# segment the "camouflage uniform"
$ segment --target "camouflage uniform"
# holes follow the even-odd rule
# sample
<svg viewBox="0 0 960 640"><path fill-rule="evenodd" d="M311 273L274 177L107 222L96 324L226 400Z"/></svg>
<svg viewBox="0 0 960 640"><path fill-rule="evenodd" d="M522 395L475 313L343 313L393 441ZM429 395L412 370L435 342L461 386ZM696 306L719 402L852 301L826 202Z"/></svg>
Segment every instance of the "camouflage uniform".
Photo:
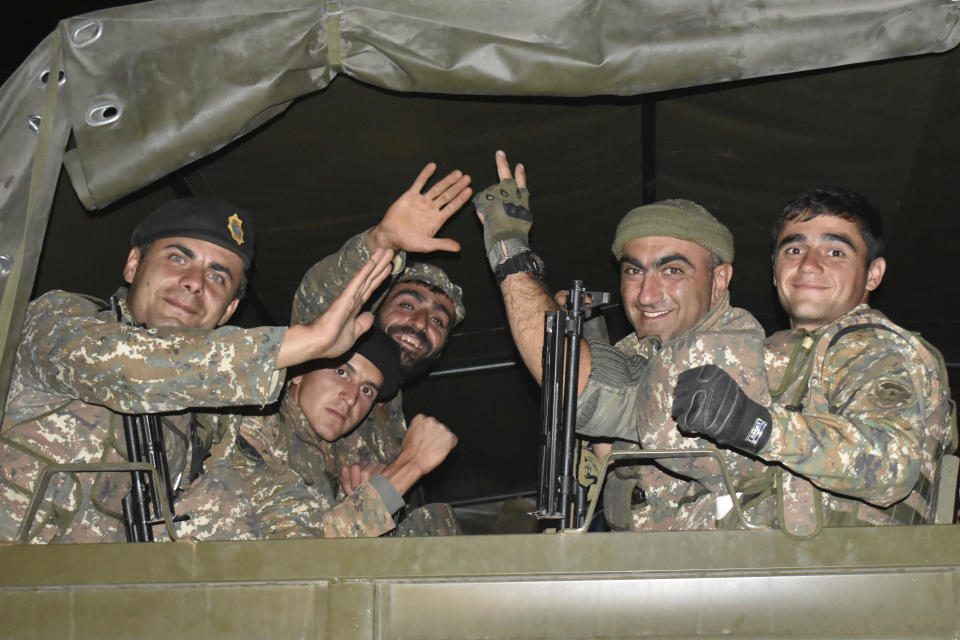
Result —
<svg viewBox="0 0 960 640"><path fill-rule="evenodd" d="M937 485L937 468L942 455L956 449L956 424L941 355L935 349L866 305L861 305L811 334L802 330L780 332L768 338L767 369L776 404L770 408L774 425L769 442L759 454L765 461L778 462L794 473L779 472L776 484L781 510L781 525L798 535L808 535L821 526L839 526L932 523L935 510L932 498Z"/></svg>
<svg viewBox="0 0 960 640"><path fill-rule="evenodd" d="M216 407L273 403L281 388L279 372L273 370L285 331L283 327L248 329L225 327L214 330L171 328L144 329L117 322L112 311L99 301L62 291L52 291L30 303L15 361L14 372L0 434L0 540L14 540L40 473L47 463L117 462L126 460L121 413L161 413L171 477L178 488L186 489L208 451L213 453L213 461L228 454L234 439L223 416L184 413L186 407ZM129 488L128 473L55 475L32 529L32 541L95 542L124 540L119 503ZM128 324L131 319L122 289L119 304Z"/></svg>
<svg viewBox="0 0 960 640"><path fill-rule="evenodd" d="M390 401L376 404L368 415L353 431L330 444L325 460L327 473L338 478L342 468L349 465L374 463L386 465L393 461L399 453L407 428L403 413L402 390ZM370 258L371 254L365 242L366 231L347 240L338 252L325 258L311 267L304 276L295 294L291 321L298 322L319 316L342 291L351 278ZM452 535L460 532L451 508L444 504L429 504L412 511L398 526L397 535ZM392 277L398 277L404 271L406 259L405 252L399 250L394 258Z"/></svg>
<svg viewBox="0 0 960 640"><path fill-rule="evenodd" d="M632 333L614 346L591 342L591 374L578 402L577 431L584 436L615 438L614 450L654 449L711 449L719 453L740 492L766 471L764 464L731 450L719 449L706 439L680 435L670 414L677 375L687 369L712 362L726 370L756 402L770 404L763 362L763 327L746 311L731 307L726 295L689 332L662 345L656 335L639 338ZM660 459L656 463L619 465L608 476L604 495L605 515L612 528L634 530L714 529L726 518L730 519L728 494L716 461L710 458Z"/></svg>
<svg viewBox="0 0 960 640"><path fill-rule="evenodd" d="M286 394L276 415L239 417L237 445L226 458L212 465L198 481L197 489L179 506L191 514L191 521L178 524L178 534L202 539L252 539L306 537L376 537L394 528L392 513L403 507L403 499L383 476L377 476L346 496L327 471L330 444L319 438L294 400Z"/></svg>
<svg viewBox="0 0 960 640"><path fill-rule="evenodd" d="M398 392L394 398L386 403L377 403L367 417L357 428L334 443L332 452L330 473L337 475L343 466L371 462L387 464L397 456L406 430L406 425L402 410L402 392ZM371 255L365 243L366 231L347 240L338 253L328 256L311 267L304 276L295 294L292 316L292 322L301 322L305 319L319 317L343 290L354 274L369 260ZM405 268L405 252L399 251L394 258L392 277L398 276Z"/></svg>
<svg viewBox="0 0 960 640"><path fill-rule="evenodd" d="M732 477L738 498L750 523L780 527L797 536L812 535L822 526L932 523L935 505L931 504L939 458L956 447L956 426L941 359L934 349L864 304L816 332L784 331L768 338L763 356L766 380L758 378L755 337L739 331L717 342L701 332L711 327L716 311L710 313L692 333L664 346L653 356L649 342L631 336L617 345L622 351L647 356L636 375L639 392L634 409L638 412L639 437L631 437L628 421L621 419L618 428L592 432L638 441L645 448L713 447L706 440L682 436L669 416L671 391L678 372L710 361L725 369L752 399L770 409L774 424L769 441L758 455L768 465L729 449L720 450ZM731 513L712 462L659 460L657 468L649 464L615 471L605 495L609 520L614 527L634 530L728 528L740 526Z"/></svg>

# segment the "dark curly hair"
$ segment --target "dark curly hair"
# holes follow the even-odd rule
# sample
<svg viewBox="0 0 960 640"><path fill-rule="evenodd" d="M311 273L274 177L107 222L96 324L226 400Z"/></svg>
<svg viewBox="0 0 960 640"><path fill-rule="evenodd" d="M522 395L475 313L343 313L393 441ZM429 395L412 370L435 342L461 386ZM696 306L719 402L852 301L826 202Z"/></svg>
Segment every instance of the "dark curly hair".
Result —
<svg viewBox="0 0 960 640"><path fill-rule="evenodd" d="M881 215L862 195L846 189L835 187L808 189L784 205L773 231L772 236L775 257L777 239L787 222L794 221L805 222L822 215L834 216L855 223L867 248L865 263L869 266L874 259L883 255L884 241Z"/></svg>

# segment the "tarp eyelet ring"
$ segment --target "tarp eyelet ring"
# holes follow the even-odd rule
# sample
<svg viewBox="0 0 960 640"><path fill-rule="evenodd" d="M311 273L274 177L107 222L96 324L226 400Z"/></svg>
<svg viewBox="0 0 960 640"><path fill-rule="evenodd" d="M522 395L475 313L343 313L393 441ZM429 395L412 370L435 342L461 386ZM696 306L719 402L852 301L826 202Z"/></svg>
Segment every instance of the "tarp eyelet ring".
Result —
<svg viewBox="0 0 960 640"><path fill-rule="evenodd" d="M104 103L95 105L88 110L85 119L86 123L94 127L101 126L112 123L118 120L122 113L122 108L118 105L111 103Z"/></svg>
<svg viewBox="0 0 960 640"><path fill-rule="evenodd" d="M79 48L87 46L98 40L102 34L103 26L99 20L89 20L77 26L71 33L71 39L75 47Z"/></svg>
<svg viewBox="0 0 960 640"><path fill-rule="evenodd" d="M49 68L43 70L40 74L38 78L41 86L45 86L47 83L49 78L50 72ZM58 69L58 74L57 81L59 86L64 85L66 80L65 73L63 69Z"/></svg>
<svg viewBox="0 0 960 640"><path fill-rule="evenodd" d="M28 117L27 122L29 128L35 133L39 133L40 128L42 121L42 119L40 115L33 114Z"/></svg>

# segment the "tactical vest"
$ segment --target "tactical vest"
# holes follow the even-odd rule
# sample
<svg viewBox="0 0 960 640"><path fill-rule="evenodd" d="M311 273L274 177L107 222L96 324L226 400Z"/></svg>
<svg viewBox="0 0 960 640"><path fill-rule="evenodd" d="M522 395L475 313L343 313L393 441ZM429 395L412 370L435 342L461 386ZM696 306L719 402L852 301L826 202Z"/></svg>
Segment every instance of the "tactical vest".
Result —
<svg viewBox="0 0 960 640"><path fill-rule="evenodd" d="M726 370L750 397L762 404L770 404L764 358L764 332L755 319L744 311L731 308L721 319L657 347L648 338L636 341L638 348L644 347L658 353L639 374L636 382L637 396L635 421L638 441L643 449L681 451L687 449L714 449L732 479L752 478L764 473L766 466L760 461L730 449L720 448L705 439L685 436L679 432L671 416L673 392L678 375L685 370L710 362ZM604 503L605 515L612 528L674 529L711 529L719 526L717 520L723 509L722 497L728 495L721 470L712 457L670 457L656 458L655 464L625 465L608 475ZM616 442L614 449L626 448ZM737 492L742 493L738 483Z"/></svg>
<svg viewBox="0 0 960 640"><path fill-rule="evenodd" d="M938 476L938 464L944 454L951 453L957 448L956 408L945 388L947 377L945 363L939 351L919 336L904 330L874 310L864 309L849 314L813 334L803 331L787 331L776 334L768 340L768 349L773 353L790 353L785 367L769 366L768 377L774 402L789 411L840 414L839 408L830 406L826 393L823 373L828 353L844 336L862 330L890 332L911 347L924 372L937 372L929 381L912 370L911 377L924 420L923 455L918 482L906 498L887 508L882 508L854 499L822 491L803 478L777 466L765 489L776 495L777 522L787 533L802 537L814 536L822 527L861 526L892 524L924 524L933 522Z"/></svg>

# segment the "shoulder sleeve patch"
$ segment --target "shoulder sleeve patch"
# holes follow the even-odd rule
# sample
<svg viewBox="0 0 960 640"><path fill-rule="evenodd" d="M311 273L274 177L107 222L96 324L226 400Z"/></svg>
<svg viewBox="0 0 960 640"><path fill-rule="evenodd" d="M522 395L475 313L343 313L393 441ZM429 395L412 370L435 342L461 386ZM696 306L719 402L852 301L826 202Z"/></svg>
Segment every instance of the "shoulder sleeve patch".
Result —
<svg viewBox="0 0 960 640"><path fill-rule="evenodd" d="M880 380L874 382L868 392L870 399L877 407L885 409L893 409L908 403L912 397L912 389L897 381L891 380Z"/></svg>

